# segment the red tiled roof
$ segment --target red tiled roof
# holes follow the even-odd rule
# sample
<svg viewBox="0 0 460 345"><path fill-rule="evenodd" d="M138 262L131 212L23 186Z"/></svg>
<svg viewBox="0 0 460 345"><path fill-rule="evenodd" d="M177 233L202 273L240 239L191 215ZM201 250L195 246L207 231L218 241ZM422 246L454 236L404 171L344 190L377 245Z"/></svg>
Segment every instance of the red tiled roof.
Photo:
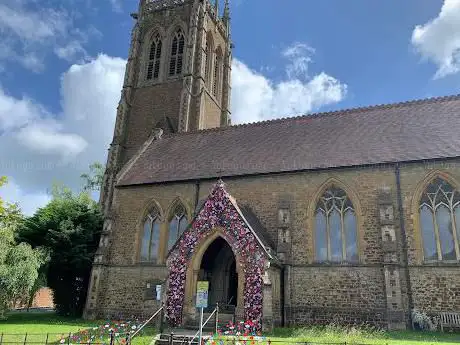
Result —
<svg viewBox="0 0 460 345"><path fill-rule="evenodd" d="M229 127L170 135L166 135L149 145L120 177L117 185L128 185L265 173L281 172L395 162L410 161L460 156L460 95L324 113Z"/></svg>

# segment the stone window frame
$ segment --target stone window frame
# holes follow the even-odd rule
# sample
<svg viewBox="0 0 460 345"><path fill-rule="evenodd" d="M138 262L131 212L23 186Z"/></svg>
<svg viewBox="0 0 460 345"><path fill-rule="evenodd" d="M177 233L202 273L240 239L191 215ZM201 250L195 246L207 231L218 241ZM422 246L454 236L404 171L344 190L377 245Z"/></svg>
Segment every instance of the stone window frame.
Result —
<svg viewBox="0 0 460 345"><path fill-rule="evenodd" d="M423 265L458 265L460 262L460 238L454 243L457 256L457 260L439 260L439 242L437 239L436 243L438 251L438 260L426 260L424 256L423 239L420 216L420 211L421 201L425 192L429 185L437 179L441 179L451 185L456 191L460 191L460 182L445 171L435 170L425 175L425 176L418 184L413 195L411 207L411 217L413 220L413 240L415 252L415 258L417 263ZM455 226L455 221L452 225Z"/></svg>
<svg viewBox="0 0 460 345"><path fill-rule="evenodd" d="M177 225L179 232L180 230L180 220L185 218L187 222L187 226L189 225L192 219L191 218L189 210L185 202L183 202L181 198L177 197L171 204L168 210L167 215L166 221L167 225L167 232L165 236L166 241L165 246L165 252L167 257L169 252L177 241L182 235L186 228L184 230L182 233L180 233L173 245L169 246L169 240L171 227L171 223L175 217L178 220ZM178 213L178 208L182 208L181 216Z"/></svg>
<svg viewBox="0 0 460 345"><path fill-rule="evenodd" d="M186 66L187 46L188 42L187 41L187 33L184 29L182 25L174 25L168 36L169 37L168 42L167 48L168 56L166 66L165 66L167 78L170 79L177 79L182 77L185 73ZM172 52L173 43L176 36L179 31L180 31L182 35L184 40L183 49L182 53L177 53L175 57L181 57L181 68L180 73L177 73L177 69L178 63L176 59L175 66L175 73L171 74Z"/></svg>
<svg viewBox="0 0 460 345"><path fill-rule="evenodd" d="M167 38L167 35L163 29L159 26L155 26L145 34L143 40L140 65L139 70L138 86L140 87L153 85L158 84L164 82L165 78L166 57L167 53L167 48L169 48L169 42ZM147 79L147 70L149 62L149 58L151 46L153 39L158 35L161 40L162 44L161 54L159 63L160 63L159 77L156 79Z"/></svg>
<svg viewBox="0 0 460 345"><path fill-rule="evenodd" d="M160 78L161 68L161 64L162 60L161 57L163 53L163 41L159 33L155 33L150 41L150 46L148 58L146 60L147 69L146 76L146 80L157 80Z"/></svg>
<svg viewBox="0 0 460 345"><path fill-rule="evenodd" d="M137 229L138 228L137 234L136 257L135 259L136 263L143 265L158 265L162 264L163 260L163 241L164 213L161 206L155 199L151 199L144 208L138 221ZM157 256L156 260L152 261L146 261L141 259L142 246L143 242L144 226L147 219L152 213L152 211L156 213L156 216L159 222L159 240L158 247Z"/></svg>
<svg viewBox="0 0 460 345"><path fill-rule="evenodd" d="M212 89L211 91L213 96L216 100L220 98L222 88L221 85L222 83L224 54L222 49L220 45L215 49L213 56L212 81Z"/></svg>
<svg viewBox="0 0 460 345"><path fill-rule="evenodd" d="M142 263L158 263L160 260L161 233L161 225L162 221L160 217L159 212L156 208L152 208L144 218L144 224L142 233L141 237L139 261ZM148 259L146 260L142 258L142 249L144 245L144 239L146 228L146 223L149 223L149 230L148 253ZM156 247L156 253L152 253L152 244L154 237L158 237ZM155 236L155 224L159 225L156 231L158 232Z"/></svg>
<svg viewBox="0 0 460 345"><path fill-rule="evenodd" d="M311 238L310 253L308 256L308 264L316 264L332 266L345 266L361 264L363 259L364 239L364 227L363 225L364 219L360 202L360 199L354 188L352 188L337 178L333 177L326 180L316 191L310 202L307 212L308 226L309 231L307 232L307 236ZM353 205L356 218L356 230L357 244L356 242L358 259L355 261L350 262L346 261L337 262L327 261L325 262L316 260L316 231L315 227L316 223L316 219L315 215L318 202L325 192L332 187L339 188L345 192Z"/></svg>
<svg viewBox="0 0 460 345"><path fill-rule="evenodd" d="M214 47L215 45L214 38L212 34L208 32L206 35L206 39L204 51L204 79L205 85L208 90L211 90L213 72L214 52Z"/></svg>

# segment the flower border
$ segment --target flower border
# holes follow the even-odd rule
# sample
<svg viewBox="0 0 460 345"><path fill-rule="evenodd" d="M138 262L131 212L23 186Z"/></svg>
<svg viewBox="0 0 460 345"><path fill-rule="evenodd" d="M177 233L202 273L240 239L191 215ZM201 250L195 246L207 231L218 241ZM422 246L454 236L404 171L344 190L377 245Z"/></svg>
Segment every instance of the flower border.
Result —
<svg viewBox="0 0 460 345"><path fill-rule="evenodd" d="M240 260L239 264L241 268L240 272L244 272L244 320L250 320L261 327L262 323L263 289L263 275L267 261L267 257L253 233L241 216L238 210L232 202L230 196L224 188L223 183L219 182L215 186L204 205L172 250L167 261L169 272L166 306L166 316L172 325L176 326L181 324L184 300L186 276L188 266L197 246L217 227L223 228L223 237L231 247L236 257Z"/></svg>

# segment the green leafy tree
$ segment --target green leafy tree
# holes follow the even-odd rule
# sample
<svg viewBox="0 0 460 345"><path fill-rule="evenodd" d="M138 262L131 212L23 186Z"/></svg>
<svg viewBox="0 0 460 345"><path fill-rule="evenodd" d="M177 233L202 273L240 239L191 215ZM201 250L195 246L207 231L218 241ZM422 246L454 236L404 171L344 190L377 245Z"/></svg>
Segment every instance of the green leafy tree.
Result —
<svg viewBox="0 0 460 345"><path fill-rule="evenodd" d="M25 296L29 296L37 279L40 266L44 263L45 255L43 251L37 249L33 250L29 244L23 243L17 244L15 240L15 234L23 222L23 217L17 205L6 203L0 198L0 319L5 318L5 314L15 301L24 299ZM0 187L7 182L6 177L0 177Z"/></svg>
<svg viewBox="0 0 460 345"><path fill-rule="evenodd" d="M31 217L26 220L20 230L18 238L28 243L34 247L43 247L49 251L50 259L46 268L46 279L49 287L53 290L54 302L56 310L59 314L64 315L81 316L84 307L93 259L98 246L101 230L102 232L103 219L97 203L85 192L74 194L68 187L54 185L52 193L53 197L49 204L39 210Z"/></svg>
<svg viewBox="0 0 460 345"><path fill-rule="evenodd" d="M90 171L91 172L82 174L81 177L85 182L83 188L84 191L99 191L102 185L104 176L105 169L104 165L98 162L95 162L89 166Z"/></svg>

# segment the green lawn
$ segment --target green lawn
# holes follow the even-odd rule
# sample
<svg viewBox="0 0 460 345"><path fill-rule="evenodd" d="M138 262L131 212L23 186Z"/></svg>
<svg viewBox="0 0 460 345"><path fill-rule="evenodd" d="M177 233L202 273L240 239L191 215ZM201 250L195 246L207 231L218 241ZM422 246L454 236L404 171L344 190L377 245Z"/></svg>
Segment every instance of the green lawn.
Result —
<svg viewBox="0 0 460 345"><path fill-rule="evenodd" d="M319 343L323 344L332 343L350 344L401 345L451 345L460 343L460 334L403 331L391 332L380 331L371 329L343 328L329 326L329 327L317 328L275 329L273 333L265 336L261 342L255 341L239 342L240 344L249 345L267 344L269 339L272 345L279 345L297 343ZM107 325L111 327L119 327L121 322L109 324L105 321L90 322L84 320L59 317L52 313L11 313L6 321L0 321L0 337L3 332L3 345L9 342L23 343L27 332L27 344L35 343L44 345L46 341L46 333L49 333L48 344L59 344L60 340L65 338L65 345L70 334L81 336L87 332L96 332ZM150 327L145 329L140 336L134 339L133 345L149 345L152 341L155 334L155 329ZM223 345L233 345L233 339L226 337ZM108 343L107 336L98 343ZM209 342L215 345L220 345L220 340ZM121 338L119 338L115 345L122 345Z"/></svg>
<svg viewBox="0 0 460 345"><path fill-rule="evenodd" d="M321 328L317 327L293 329L275 329L272 335L268 337L272 340L273 345L281 345L292 341L318 343L345 343L350 344L401 345L451 345L460 343L460 334L431 332L403 331L384 331L372 329L344 328L330 326Z"/></svg>
<svg viewBox="0 0 460 345"><path fill-rule="evenodd" d="M24 342L26 332L27 334L27 344L38 343L45 345L48 333L48 343L60 343L61 339L65 339L65 345L71 333L71 339L75 339L78 342L88 338L88 334L96 336L99 343L108 342L108 331L101 331L106 325L110 326L107 329L115 326L120 328L120 334L131 326L126 323L119 322L115 323L109 323L105 321L87 321L80 319L76 319L60 317L51 312L42 313L32 312L15 312L9 314L7 320L0 321L0 338L3 333L2 344L8 344L8 342ZM146 327L139 336L134 339L133 345L147 345L151 343L155 334L155 329L150 327ZM116 344L121 344L122 336L118 336L116 340Z"/></svg>

